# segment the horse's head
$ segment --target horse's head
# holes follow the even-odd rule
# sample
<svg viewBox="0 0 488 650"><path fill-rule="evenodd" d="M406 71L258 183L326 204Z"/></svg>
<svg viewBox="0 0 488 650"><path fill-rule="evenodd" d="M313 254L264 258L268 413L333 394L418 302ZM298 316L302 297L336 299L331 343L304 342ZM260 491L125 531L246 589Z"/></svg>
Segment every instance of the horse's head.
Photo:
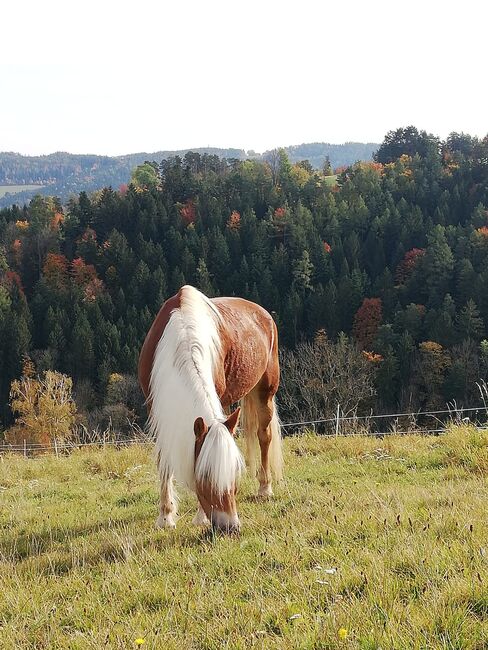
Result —
<svg viewBox="0 0 488 650"><path fill-rule="evenodd" d="M238 407L225 422L213 422L209 428L201 417L197 418L194 423L195 443L195 476L196 492L200 503L214 529L229 533L237 533L240 529L240 524L237 512L236 504L237 482L240 474L244 467L244 462L234 439L234 434L239 418L240 409Z"/></svg>

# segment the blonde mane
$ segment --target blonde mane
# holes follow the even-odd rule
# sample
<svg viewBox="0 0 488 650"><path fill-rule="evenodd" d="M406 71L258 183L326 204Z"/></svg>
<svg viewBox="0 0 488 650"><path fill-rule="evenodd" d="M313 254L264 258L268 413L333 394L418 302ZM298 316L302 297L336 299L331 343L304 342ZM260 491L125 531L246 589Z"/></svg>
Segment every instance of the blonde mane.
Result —
<svg viewBox="0 0 488 650"><path fill-rule="evenodd" d="M194 436L193 426L196 418L202 417L210 428L200 453L196 470L199 479L205 476L220 493L230 489L237 478L243 466L242 457L233 438L222 423L225 419L223 409L215 388L214 373L221 356L221 345L219 333L220 314L211 301L196 289L186 285L181 291L180 308L174 309L156 348L150 379L150 391L151 411L149 417L149 428L155 439L155 449L159 462L159 471L162 478L173 475L177 481L192 489L195 487Z"/></svg>

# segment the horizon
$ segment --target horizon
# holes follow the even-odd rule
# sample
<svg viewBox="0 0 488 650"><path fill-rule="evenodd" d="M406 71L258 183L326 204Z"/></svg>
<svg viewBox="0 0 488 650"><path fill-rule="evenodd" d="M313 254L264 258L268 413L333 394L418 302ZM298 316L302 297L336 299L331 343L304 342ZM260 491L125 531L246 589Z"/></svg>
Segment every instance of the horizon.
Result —
<svg viewBox="0 0 488 650"><path fill-rule="evenodd" d="M261 152L284 146L283 142L380 143L388 131L411 124L443 139L453 130L482 138L488 133L485 107L488 100L488 86L481 81L485 76L484 28L488 17L488 6L466 0L460 13L458 3L444 2L441 15L435 6L414 0L406 8L383 0L368 3L352 0L347 7L306 0L298 8L273 1L230 5L222 0L189 0L183 5L169 5L149 0L141 12L126 12L113 0L68 5L60 0L47 0L41 4L28 0L22 6L9 4L4 9L4 25L22 26L22 48L18 47L18 29L6 29L0 44L1 61L16 61L0 64L4 100L0 105L0 150L32 156L61 152L115 157L132 152L158 152L211 147Z"/></svg>
<svg viewBox="0 0 488 650"><path fill-rule="evenodd" d="M149 151L133 151L116 154L108 154L88 152L78 152L59 150L46 153L33 154L16 151L1 150L0 155L6 154L19 155L26 158L45 157L61 154L76 156L93 156L111 158L116 158L134 155L146 154L151 155L159 153L176 153L184 151L195 151L204 149L221 150L225 150L232 149L242 151L247 155L251 153L256 155L261 156L275 149L288 149L296 147L315 145L335 146L338 147L349 145L380 145L382 142L359 141L347 140L347 141L335 143L331 142L321 142L317 141L303 142L298 144L280 145L272 149L258 151L252 148L246 149L234 146L217 146L211 145L173 149L161 149Z"/></svg>
<svg viewBox="0 0 488 650"><path fill-rule="evenodd" d="M477 133L453 129L447 130L443 136L413 124L400 124L387 131L377 140L360 139L346 139L336 142L329 140L312 140L289 144L281 144L261 150L251 147L238 146L234 144L226 145L210 144L193 146L164 147L134 150L129 151L125 150L111 153L88 151L76 151L64 149L49 150L40 152L33 152L8 149L0 149L0 154L12 154L24 157L45 157L58 154L64 154L78 156L93 156L115 158L139 154L152 154L164 152L170 152L193 151L205 149L217 149L221 150L232 149L243 151L247 156L251 152L259 156L277 149L286 149L314 144L332 146L341 146L353 144L370 145L381 145L387 132L411 126L440 138L444 142L451 133L456 133L473 136L482 139L488 136L488 122L486 131Z"/></svg>

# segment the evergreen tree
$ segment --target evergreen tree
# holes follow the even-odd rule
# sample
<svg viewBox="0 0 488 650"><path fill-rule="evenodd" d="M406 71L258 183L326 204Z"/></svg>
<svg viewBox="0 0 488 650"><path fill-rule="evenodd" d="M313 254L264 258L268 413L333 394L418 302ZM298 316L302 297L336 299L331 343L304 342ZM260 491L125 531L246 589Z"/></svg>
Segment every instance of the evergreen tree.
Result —
<svg viewBox="0 0 488 650"><path fill-rule="evenodd" d="M427 252L422 261L425 274L425 283L427 291L429 303L433 308L439 306L445 294L449 292L454 268L454 260L453 255L446 238L445 229L441 226L436 226L428 237L428 243Z"/></svg>
<svg viewBox="0 0 488 650"><path fill-rule="evenodd" d="M303 294L312 289L313 287L312 283L313 265L310 260L310 257L308 251L304 250L300 258L295 262L293 271L294 285L295 288L299 293Z"/></svg>
<svg viewBox="0 0 488 650"><path fill-rule="evenodd" d="M460 311L456 319L456 324L459 340L471 339L478 341L481 339L484 333L484 325L475 302L470 299Z"/></svg>
<svg viewBox="0 0 488 650"><path fill-rule="evenodd" d="M206 296L211 297L214 295L214 290L211 282L210 275L204 260L201 258L198 263L196 274L196 285Z"/></svg>

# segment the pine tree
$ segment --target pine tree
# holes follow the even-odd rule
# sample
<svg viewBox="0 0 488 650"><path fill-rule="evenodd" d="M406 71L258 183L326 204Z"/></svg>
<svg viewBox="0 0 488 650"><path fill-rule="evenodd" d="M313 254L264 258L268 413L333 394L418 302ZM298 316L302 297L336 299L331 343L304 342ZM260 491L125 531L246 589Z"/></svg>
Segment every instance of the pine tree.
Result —
<svg viewBox="0 0 488 650"><path fill-rule="evenodd" d="M456 327L458 332L459 340L472 339L478 342L483 337L484 331L484 325L479 313L476 303L470 299L460 311L456 319Z"/></svg>
<svg viewBox="0 0 488 650"><path fill-rule="evenodd" d="M204 260L201 258L198 263L196 271L196 285L198 289L208 297L214 297L214 291L208 270Z"/></svg>
<svg viewBox="0 0 488 650"><path fill-rule="evenodd" d="M430 305L433 307L439 306L445 294L449 292L454 268L454 260L452 252L447 242L445 234L445 229L441 226L435 226L432 232L428 237L429 244L427 250L424 261L425 281Z"/></svg>
<svg viewBox="0 0 488 650"><path fill-rule="evenodd" d="M312 281L313 269L313 264L311 263L309 254L307 250L304 250L300 258L294 264L293 270L294 286L297 291L302 294L313 289Z"/></svg>

